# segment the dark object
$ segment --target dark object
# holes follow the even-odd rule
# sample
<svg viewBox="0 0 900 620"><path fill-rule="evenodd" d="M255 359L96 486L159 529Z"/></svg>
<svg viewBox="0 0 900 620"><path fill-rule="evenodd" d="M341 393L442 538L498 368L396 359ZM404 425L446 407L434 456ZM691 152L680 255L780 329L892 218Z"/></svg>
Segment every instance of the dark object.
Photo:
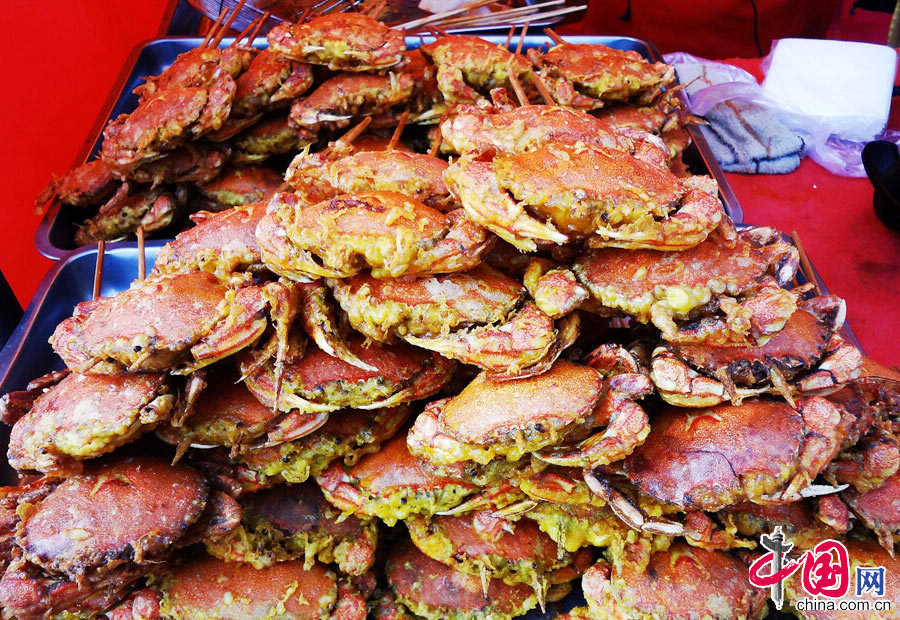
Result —
<svg viewBox="0 0 900 620"><path fill-rule="evenodd" d="M142 76L157 75L170 65L179 54L197 47L203 39L197 38L165 38L152 41L135 48L127 60L106 105L85 142L87 146L74 163L74 167L98 156L102 143L102 131L108 120L122 113L132 111L137 106L137 98L131 91L143 81ZM88 216L84 210L53 200L35 234L35 247L42 255L55 260L63 258L72 250L77 248L74 238L76 229ZM707 174L715 178L726 213L737 223L743 222L743 215L739 202L730 187L725 176L698 127L688 126L693 143L684 153L684 160L692 174ZM636 51L652 62L660 61L660 54L652 44L636 38L613 36L583 35L579 36L566 36L566 40L575 43L600 44L619 49ZM525 37L524 50L553 44L545 35L529 35ZM407 47L414 48L432 38L415 36L406 38ZM507 39L505 35L483 35L486 40L502 44ZM260 48L267 45L264 38L258 37L253 45ZM232 39L226 38L220 44L224 47L231 44ZM518 43L515 37L511 45Z"/></svg>
<svg viewBox="0 0 900 620"><path fill-rule="evenodd" d="M864 148L862 154L862 160L867 174L874 187L874 194L873 201L875 213L884 225L894 230L900 230L900 153L897 146L891 142L879 140L868 143Z"/></svg>
<svg viewBox="0 0 900 620"><path fill-rule="evenodd" d="M22 317L23 311L18 301L2 273L0 271L0 347L3 346L11 334Z"/></svg>
<svg viewBox="0 0 900 620"><path fill-rule="evenodd" d="M867 10L880 12L893 13L896 4L896 0L855 0L852 5L850 11L852 15L857 8Z"/></svg>

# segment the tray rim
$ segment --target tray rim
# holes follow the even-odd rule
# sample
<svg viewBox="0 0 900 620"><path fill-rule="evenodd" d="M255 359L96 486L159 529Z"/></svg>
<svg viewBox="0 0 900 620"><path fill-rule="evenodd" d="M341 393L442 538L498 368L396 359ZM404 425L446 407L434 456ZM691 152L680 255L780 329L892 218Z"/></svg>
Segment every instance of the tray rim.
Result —
<svg viewBox="0 0 900 620"><path fill-rule="evenodd" d="M79 152L69 170L87 162L90 155L99 145L102 139L103 130L110 119L112 112L125 93L125 88L134 72L140 58L149 47L171 43L180 43L195 47L204 40L200 37L163 36L138 43L127 57L114 83ZM687 130L707 171L717 181L720 198L726 211L737 225L743 222L743 211L737 198L728 182L724 172L715 159L707 142L699 128L688 124ZM96 244L68 249L55 246L50 240L50 233L59 215L62 203L55 197L44 214L34 234L34 246L42 256L58 262L83 248L96 247ZM597 43L608 44L618 40L645 47L652 62L661 61L661 56L654 43L640 38L610 34L566 35L566 40L576 43ZM539 46L552 44L550 38L542 34L532 34L525 37L526 43ZM485 34L480 37L493 42L504 42L507 36L498 34ZM432 40L433 36L406 36L408 48L412 39L417 42ZM265 38L254 42L254 47L262 49L268 46ZM233 38L224 38L219 46L226 47L233 42Z"/></svg>

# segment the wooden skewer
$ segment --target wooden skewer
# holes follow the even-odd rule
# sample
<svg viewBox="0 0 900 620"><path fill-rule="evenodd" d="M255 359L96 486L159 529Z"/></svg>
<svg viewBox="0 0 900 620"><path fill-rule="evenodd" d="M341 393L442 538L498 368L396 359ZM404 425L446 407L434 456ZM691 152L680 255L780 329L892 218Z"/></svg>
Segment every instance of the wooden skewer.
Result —
<svg viewBox="0 0 900 620"><path fill-rule="evenodd" d="M531 12L512 16L502 16L500 11L487 16L480 16L469 18L461 18L453 20L449 20L441 24L442 28L455 29L464 27L485 26L491 26L502 20L504 23L517 24L523 23L526 21L535 21L582 11L588 6L584 4L577 6L539 13L535 13Z"/></svg>
<svg viewBox="0 0 900 620"><path fill-rule="evenodd" d="M210 44L210 48L216 48L227 33L229 31L234 20L243 7L247 0L240 0L233 10L231 14L216 36Z"/></svg>
<svg viewBox="0 0 900 620"><path fill-rule="evenodd" d="M530 103L521 84L512 67L512 62L515 58L511 56L508 62L507 60L507 66L508 78L512 86L520 105L522 106L529 105Z"/></svg>
<svg viewBox="0 0 900 620"><path fill-rule="evenodd" d="M526 22L524 25L519 38L515 53L516 55L520 55L522 51L529 26L531 22Z"/></svg>
<svg viewBox="0 0 900 620"><path fill-rule="evenodd" d="M442 143L442 135L439 129L436 135L436 137L434 142L429 150L428 155L432 157L436 157Z"/></svg>
<svg viewBox="0 0 900 620"><path fill-rule="evenodd" d="M545 34L553 40L557 45L561 45L565 43L565 40L557 33L552 29L552 28L548 27L543 30Z"/></svg>
<svg viewBox="0 0 900 620"><path fill-rule="evenodd" d="M511 40L516 28L516 26L514 25L510 27L504 46L505 49L508 49L511 43Z"/></svg>
<svg viewBox="0 0 900 620"><path fill-rule="evenodd" d="M139 225L136 230L138 254L138 279L143 281L146 277L146 268L145 245L145 234L143 226Z"/></svg>
<svg viewBox="0 0 900 620"><path fill-rule="evenodd" d="M308 6L300 15L296 22L296 23L300 24L304 23L309 16L312 11L312 7Z"/></svg>
<svg viewBox="0 0 900 620"><path fill-rule="evenodd" d="M217 19L211 27L200 47L204 48L207 47L210 41L215 35L222 21L228 12L225 8L219 15Z"/></svg>
<svg viewBox="0 0 900 620"><path fill-rule="evenodd" d="M562 5L565 0L549 0L548 2L515 8L496 11L489 14L479 14L463 15L447 18L439 22L442 27L453 27L468 22L503 23L503 22L510 23L511 18L526 16L540 15L540 9L548 7Z"/></svg>
<svg viewBox="0 0 900 620"><path fill-rule="evenodd" d="M368 12L368 15L372 17L377 19L378 15L380 15L386 6L387 4L387 0L381 0L378 4L374 6L372 10Z"/></svg>
<svg viewBox="0 0 900 620"><path fill-rule="evenodd" d="M548 105L557 105L549 89L544 81L542 76L535 71L532 75L534 84L544 101Z"/></svg>
<svg viewBox="0 0 900 620"><path fill-rule="evenodd" d="M259 20L256 27L250 35L248 42L248 46L252 46L254 41L260 30L265 23L271 15L271 11L266 11Z"/></svg>
<svg viewBox="0 0 900 620"><path fill-rule="evenodd" d="M256 26L260 19L261 18L256 18L247 25L248 26L236 36L230 47L234 47L239 45L240 41L252 31Z"/></svg>
<svg viewBox="0 0 900 620"><path fill-rule="evenodd" d="M325 151L330 151L339 146L352 144L365 130L372 121L372 116L366 116L356 125L326 148Z"/></svg>
<svg viewBox="0 0 900 620"><path fill-rule="evenodd" d="M408 30L422 26L434 22L439 22L449 17L462 14L480 7L495 3L497 0L478 0L478 1L470 3L458 8L438 13L401 24L393 27L408 31Z"/></svg>
<svg viewBox="0 0 900 620"><path fill-rule="evenodd" d="M393 133L386 149L388 151L393 151L399 141L409 116L409 109L406 108L398 120L398 124Z"/></svg>
<svg viewBox="0 0 900 620"><path fill-rule="evenodd" d="M815 275L808 257L805 251L797 231L791 231L791 238L799 254L801 265L809 283L812 284L814 292L817 296L822 294L821 288L816 280Z"/></svg>
<svg viewBox="0 0 900 620"><path fill-rule="evenodd" d="M93 285L92 299L96 300L100 295L102 279L105 248L106 243L105 240L99 240L97 251L97 256L95 268L95 273Z"/></svg>

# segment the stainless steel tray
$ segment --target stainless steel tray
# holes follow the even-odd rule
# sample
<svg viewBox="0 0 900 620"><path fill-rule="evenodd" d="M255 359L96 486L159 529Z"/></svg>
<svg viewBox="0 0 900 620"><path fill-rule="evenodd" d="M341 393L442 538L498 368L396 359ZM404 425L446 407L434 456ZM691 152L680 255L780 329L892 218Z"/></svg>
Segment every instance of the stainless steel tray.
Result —
<svg viewBox="0 0 900 620"><path fill-rule="evenodd" d="M102 131L109 120L136 107L138 99L131 91L142 82L143 76L160 74L181 53L198 46L202 40L198 38L164 38L152 41L136 48L128 58L109 99L93 128L84 149L74 163L73 167L92 159L98 154L102 144ZM40 253L49 258L58 260L77 248L73 238L77 227L87 217L83 211L54 200L35 233L35 246ZM719 185L720 196L727 212L736 223L743 222L743 211L701 132L694 128L689 128L693 143L683 156L694 174L708 174L714 177ZM636 38L593 35L565 37L573 43L599 43L618 49L635 50L653 62L660 59L659 53L651 43ZM525 38L524 49L551 45L549 38L542 35L530 35ZM430 38L407 37L407 45L413 49ZM482 37L497 43L505 42L506 36L495 35ZM256 47L263 47L267 44L260 38ZM226 46L232 42L226 38L221 45Z"/></svg>

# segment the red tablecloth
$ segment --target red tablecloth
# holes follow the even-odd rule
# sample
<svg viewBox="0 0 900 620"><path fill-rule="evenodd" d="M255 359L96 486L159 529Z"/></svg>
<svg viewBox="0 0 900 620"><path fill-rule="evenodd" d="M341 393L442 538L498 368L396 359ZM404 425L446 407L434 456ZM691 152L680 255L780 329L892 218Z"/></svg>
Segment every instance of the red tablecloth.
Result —
<svg viewBox="0 0 900 620"><path fill-rule="evenodd" d="M0 267L23 305L27 305L41 278L53 264L35 252L32 239L40 218L33 214L33 200L53 173L64 173L82 148L128 53L141 41L157 37L168 18L169 0L145 0L138 3L81 1L43 3L15 0L4 4L1 56L6 61L0 125L0 169L5 205L0 211ZM848 320L867 352L882 363L900 364L895 328L900 327L900 305L896 304L897 277L900 270L900 234L885 229L875 217L871 207L872 189L866 180L836 177L809 161L804 161L797 172L783 176L727 175L745 211L745 221L798 231L811 259L831 291L848 299ZM758 71L758 60L740 61L742 65Z"/></svg>

